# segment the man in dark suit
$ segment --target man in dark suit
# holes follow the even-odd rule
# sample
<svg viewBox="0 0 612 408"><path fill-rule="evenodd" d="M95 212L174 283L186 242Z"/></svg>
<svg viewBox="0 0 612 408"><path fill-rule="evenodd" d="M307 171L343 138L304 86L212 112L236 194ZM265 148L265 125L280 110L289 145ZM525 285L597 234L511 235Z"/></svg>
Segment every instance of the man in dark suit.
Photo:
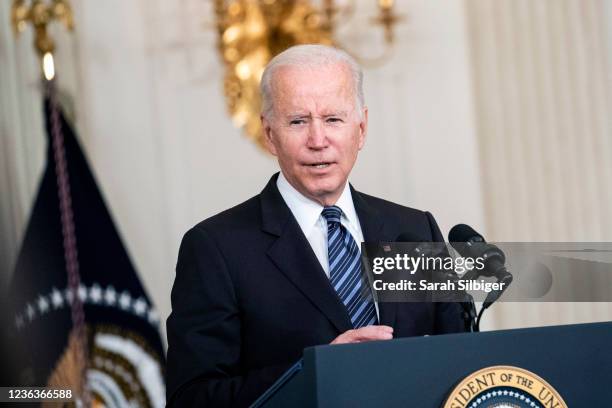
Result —
<svg viewBox="0 0 612 408"><path fill-rule="evenodd" d="M172 406L245 406L251 403L300 357L305 347L329 343L337 344L462 331L461 308L453 303L375 303L367 287L359 260L359 242L391 241L407 231L420 241L443 241L442 236L431 214L405 207L358 192L348 184L348 176L365 141L368 111L363 102L361 70L352 58L343 52L327 46L309 45L291 48L273 59L262 76L262 122L269 150L278 158L281 173L274 175L260 194L237 206L203 221L187 232L181 245L172 295L172 313L168 320L168 404Z"/></svg>

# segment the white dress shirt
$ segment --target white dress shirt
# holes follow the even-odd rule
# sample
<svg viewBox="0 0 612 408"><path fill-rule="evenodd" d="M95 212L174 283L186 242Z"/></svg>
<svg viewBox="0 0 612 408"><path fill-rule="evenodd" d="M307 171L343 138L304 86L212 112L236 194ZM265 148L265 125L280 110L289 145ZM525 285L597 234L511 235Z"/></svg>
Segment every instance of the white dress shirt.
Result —
<svg viewBox="0 0 612 408"><path fill-rule="evenodd" d="M329 279L330 274L328 257L327 234L327 221L321 214L324 208L322 205L306 197L294 188L285 177L281 171L276 184L282 197L294 216L308 241L327 276ZM342 210L341 223L350 233L356 242L360 252L361 250L361 243L364 242L363 234L357 214L355 210L348 181L341 195L335 204L338 207ZM376 311L378 316L378 304L375 302Z"/></svg>

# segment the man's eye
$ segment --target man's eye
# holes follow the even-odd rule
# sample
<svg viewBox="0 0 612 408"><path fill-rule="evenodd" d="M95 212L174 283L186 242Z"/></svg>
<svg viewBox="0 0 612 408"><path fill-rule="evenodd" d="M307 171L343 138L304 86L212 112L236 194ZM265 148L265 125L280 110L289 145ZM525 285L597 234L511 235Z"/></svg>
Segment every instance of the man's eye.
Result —
<svg viewBox="0 0 612 408"><path fill-rule="evenodd" d="M290 125L301 125L305 123L306 122L302 119L295 119L290 121Z"/></svg>
<svg viewBox="0 0 612 408"><path fill-rule="evenodd" d="M341 122L343 121L339 118L335 117L330 117L329 119L328 117L326 121L329 123L336 123Z"/></svg>

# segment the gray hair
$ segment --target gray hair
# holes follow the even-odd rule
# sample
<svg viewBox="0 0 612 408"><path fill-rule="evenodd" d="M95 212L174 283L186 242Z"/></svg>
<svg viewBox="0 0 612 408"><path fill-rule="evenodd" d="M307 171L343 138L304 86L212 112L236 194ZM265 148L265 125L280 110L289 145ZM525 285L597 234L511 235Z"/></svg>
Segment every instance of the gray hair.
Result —
<svg viewBox="0 0 612 408"><path fill-rule="evenodd" d="M331 46L316 44L308 44L306 45L299 45L291 47L274 57L267 65L261 78L260 89L262 100L262 114L267 117L271 112L273 108L272 99L272 78L275 72L278 68L287 66L300 67L316 68L329 65L340 64L344 64L350 71L354 88L353 91L356 98L355 106L360 118L365 104L363 89L363 73L361 68L354 58L344 51Z"/></svg>

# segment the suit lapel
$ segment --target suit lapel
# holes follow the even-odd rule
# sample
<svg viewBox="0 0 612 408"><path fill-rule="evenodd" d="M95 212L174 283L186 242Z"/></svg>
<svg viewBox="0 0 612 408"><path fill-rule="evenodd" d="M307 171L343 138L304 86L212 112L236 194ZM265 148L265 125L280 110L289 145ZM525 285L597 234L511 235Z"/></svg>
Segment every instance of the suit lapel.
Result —
<svg viewBox="0 0 612 408"><path fill-rule="evenodd" d="M262 228L265 232L279 236L267 253L271 260L280 270L330 321L340 333L353 328L347 312L330 283L310 245L288 207L285 203L276 186L277 172L271 179L261 194L262 220Z"/></svg>
<svg viewBox="0 0 612 408"><path fill-rule="evenodd" d="M396 238L385 236L383 216L380 212L367 201L365 196L354 189L351 184L351 192L354 204L362 230L365 242L376 243L383 241L388 241ZM380 317L380 324L393 327L395 323L396 312L397 304L390 302L379 302L378 305Z"/></svg>

